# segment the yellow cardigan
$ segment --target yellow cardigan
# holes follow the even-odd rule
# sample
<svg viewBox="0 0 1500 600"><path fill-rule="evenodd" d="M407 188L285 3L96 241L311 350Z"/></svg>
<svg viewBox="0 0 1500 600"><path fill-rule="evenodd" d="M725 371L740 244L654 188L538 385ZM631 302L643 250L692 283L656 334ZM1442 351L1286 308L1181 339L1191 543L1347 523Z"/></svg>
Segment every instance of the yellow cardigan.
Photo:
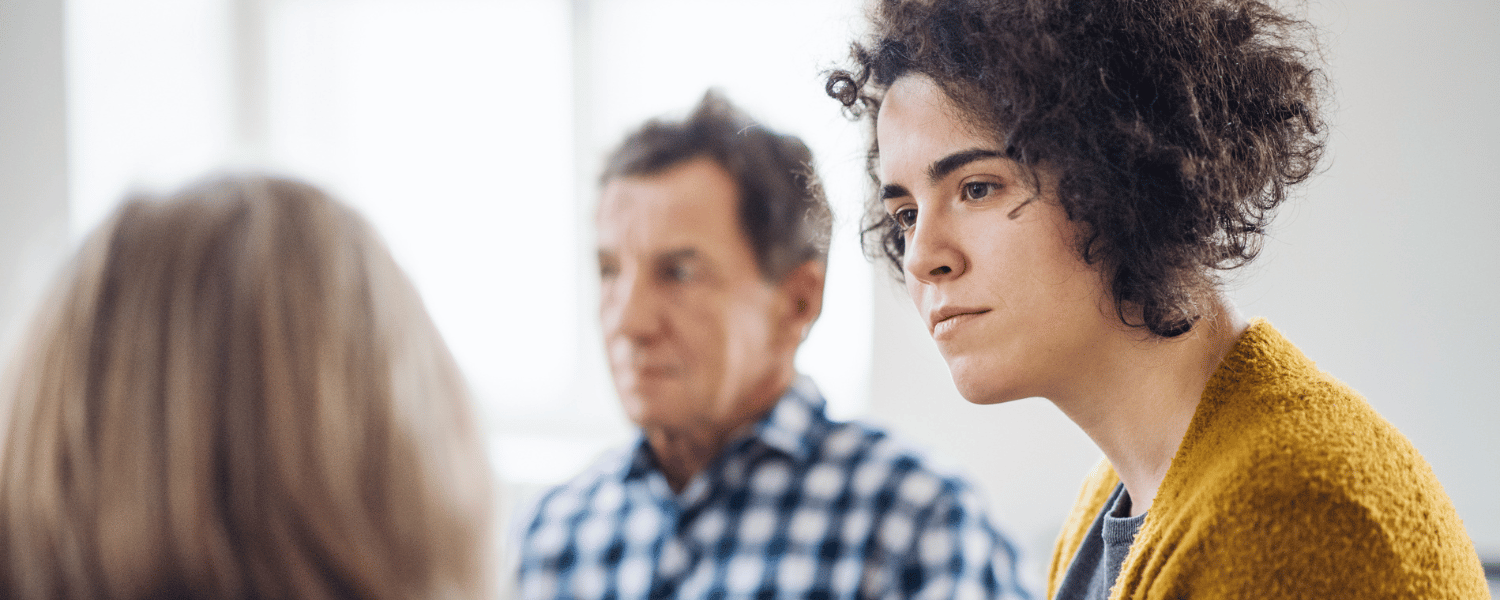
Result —
<svg viewBox="0 0 1500 600"><path fill-rule="evenodd" d="M1208 382L1208 386L1124 563L1110 599L1335 598L1488 598L1487 586L1474 546L1431 468L1405 437L1374 411L1360 395L1323 372L1264 320L1255 320ZM1089 475L1056 544L1048 578L1048 597L1054 597L1066 569L1119 477L1106 460Z"/></svg>

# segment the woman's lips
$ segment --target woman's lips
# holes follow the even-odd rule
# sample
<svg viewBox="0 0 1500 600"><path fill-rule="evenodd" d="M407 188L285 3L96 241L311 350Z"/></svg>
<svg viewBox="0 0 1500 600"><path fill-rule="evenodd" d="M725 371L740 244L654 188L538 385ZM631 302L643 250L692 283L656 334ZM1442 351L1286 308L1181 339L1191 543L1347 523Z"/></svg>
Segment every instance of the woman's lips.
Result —
<svg viewBox="0 0 1500 600"><path fill-rule="evenodd" d="M988 309L963 309L965 310L952 311L939 315L943 317L934 322L931 331L932 338L937 340L952 334L956 329L988 312Z"/></svg>

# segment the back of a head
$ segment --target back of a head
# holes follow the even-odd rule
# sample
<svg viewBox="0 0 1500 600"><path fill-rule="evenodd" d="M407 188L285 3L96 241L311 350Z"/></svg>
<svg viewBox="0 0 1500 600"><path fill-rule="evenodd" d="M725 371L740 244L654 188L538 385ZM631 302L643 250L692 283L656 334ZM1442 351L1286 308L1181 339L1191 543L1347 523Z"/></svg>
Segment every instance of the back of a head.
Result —
<svg viewBox="0 0 1500 600"><path fill-rule="evenodd" d="M826 261L832 225L832 214L813 164L811 152L798 137L769 130L732 104L715 90L709 90L685 121L653 119L630 134L607 158L601 181L627 177L651 177L695 158L709 157L733 178L740 196L739 223L754 251L763 276L769 281L779 281L792 269L810 260Z"/></svg>
<svg viewBox="0 0 1500 600"><path fill-rule="evenodd" d="M60 282L18 354L0 409L8 415L0 458L0 596L8 598L392 598L479 597L486 589L488 478L462 378L411 286L365 221L312 187L278 178L246 177L213 180L164 199L130 199L89 239Z"/></svg>

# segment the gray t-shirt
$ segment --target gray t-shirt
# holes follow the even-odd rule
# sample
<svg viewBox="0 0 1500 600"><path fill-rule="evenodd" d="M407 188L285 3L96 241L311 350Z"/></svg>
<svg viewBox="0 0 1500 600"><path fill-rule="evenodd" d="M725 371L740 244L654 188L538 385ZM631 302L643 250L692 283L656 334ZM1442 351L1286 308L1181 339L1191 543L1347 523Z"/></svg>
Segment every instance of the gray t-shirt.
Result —
<svg viewBox="0 0 1500 600"><path fill-rule="evenodd" d="M1106 600L1146 514L1130 517L1131 504L1129 496L1122 483L1117 485L1092 524L1064 576L1054 600Z"/></svg>

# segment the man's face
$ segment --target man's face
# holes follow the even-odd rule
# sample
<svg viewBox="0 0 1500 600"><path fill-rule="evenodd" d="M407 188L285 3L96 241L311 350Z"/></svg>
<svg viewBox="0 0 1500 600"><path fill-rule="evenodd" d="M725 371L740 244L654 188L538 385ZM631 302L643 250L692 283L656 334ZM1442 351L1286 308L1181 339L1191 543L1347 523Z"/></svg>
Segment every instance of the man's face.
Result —
<svg viewBox="0 0 1500 600"><path fill-rule="evenodd" d="M709 158L690 160L656 175L611 179L603 190L597 220L601 291L600 312L608 358L617 390L629 419L647 430L725 431L755 418L780 396L786 362L800 340L800 331L787 332L790 300L785 292L762 278L751 245L738 223L738 189L729 174Z"/></svg>

